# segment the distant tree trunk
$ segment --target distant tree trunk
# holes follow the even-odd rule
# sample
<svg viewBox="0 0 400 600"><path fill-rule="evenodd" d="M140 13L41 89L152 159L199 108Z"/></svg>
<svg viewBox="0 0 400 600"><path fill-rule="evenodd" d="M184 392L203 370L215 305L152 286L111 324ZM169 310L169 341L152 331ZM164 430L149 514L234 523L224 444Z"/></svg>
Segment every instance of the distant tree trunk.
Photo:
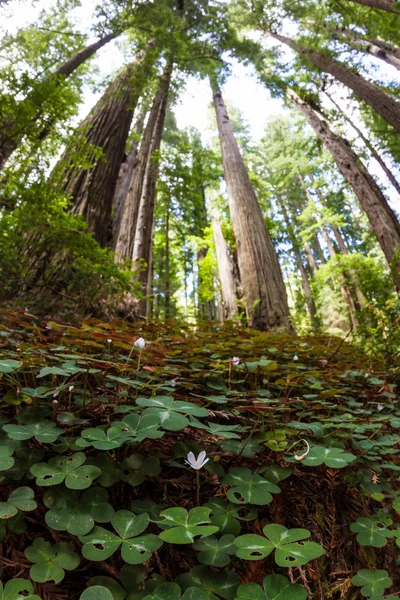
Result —
<svg viewBox="0 0 400 600"><path fill-rule="evenodd" d="M101 98L78 129L79 142L82 148L89 147L87 159L94 165L86 169L76 162L76 138L70 143L55 170L56 177L64 191L71 197L72 205L70 212L84 217L95 237L102 246L106 246L111 240L112 229L111 225L112 203L119 172L122 161L134 111L143 88L149 68L153 62L154 56L152 52L147 51L136 61L127 66L109 86ZM101 158L95 158L96 148L103 152Z"/></svg>
<svg viewBox="0 0 400 600"><path fill-rule="evenodd" d="M343 40L343 38L348 38L355 48L368 53L373 56L400 70L400 52L398 48L394 47L387 43L379 40L365 38L353 30L339 27L334 28L326 27L326 28L335 40L336 39Z"/></svg>
<svg viewBox="0 0 400 600"><path fill-rule="evenodd" d="M145 116L145 111L142 111L137 120L133 129L135 137L128 153L120 168L115 191L113 201L113 249L115 246L116 238L121 225L121 221L123 209L128 192L130 183L132 178L136 160L139 144L139 136L141 136L143 131Z"/></svg>
<svg viewBox="0 0 400 600"><path fill-rule="evenodd" d="M380 189L373 178L361 162L347 141L342 137L332 131L323 116L313 108L307 104L296 95L290 94L292 98L318 136L332 155L340 170L351 186L368 218L375 233L388 263L392 266L395 284L398 291L400 290L400 266L399 262L400 244L400 225L394 213Z"/></svg>
<svg viewBox="0 0 400 600"><path fill-rule="evenodd" d="M291 330L289 311L285 287L277 256L268 233L260 206L250 180L242 157L239 150L220 90L216 86L213 90L213 97L221 145L224 174L227 185L230 213L236 241L241 282L245 298L249 325L262 330L268 330L282 327Z"/></svg>
<svg viewBox="0 0 400 600"><path fill-rule="evenodd" d="M165 225L165 287L165 317L166 319L170 318L170 261L169 238L169 230L170 208L170 196L168 199L166 218Z"/></svg>
<svg viewBox="0 0 400 600"><path fill-rule="evenodd" d="M312 275L316 275L315 274L317 270L317 265L310 245L308 242L304 242L303 245L304 251L309 269Z"/></svg>
<svg viewBox="0 0 400 600"><path fill-rule="evenodd" d="M146 125L137 156L127 194L122 211L120 226L114 242L115 260L120 261L126 258L132 260L134 253L134 247L140 206L146 179L146 175L149 171L149 161L154 150L155 134L158 122L161 126L161 136L162 134L163 123L159 122L159 117L161 104L166 102L168 94L165 96L163 88L164 84L160 82L160 86L154 98L151 110Z"/></svg>
<svg viewBox="0 0 400 600"><path fill-rule="evenodd" d="M224 320L233 320L238 314L237 295L238 283L235 271L235 267L230 249L223 235L220 221L213 215L212 220L213 233L216 251L219 278L221 286L223 315Z"/></svg>
<svg viewBox="0 0 400 600"><path fill-rule="evenodd" d="M347 116L343 110L329 93L325 91L325 94L344 118L356 132L365 145L369 150L372 156L378 163L399 195L400 195L400 184L395 177L385 162L376 150L372 144L355 123L351 118Z"/></svg>
<svg viewBox="0 0 400 600"><path fill-rule="evenodd" d="M136 273L135 279L141 283L143 292L146 293L146 288L147 284L152 244L152 227L153 223L156 198L156 190L159 168L159 158L157 155L160 149L161 142L164 126L169 89L173 65L172 61L169 61L165 68L155 97L154 104L157 115L149 152L139 206L138 215L134 240L132 258L132 266ZM145 310L145 302L141 302L141 315Z"/></svg>
<svg viewBox="0 0 400 600"><path fill-rule="evenodd" d="M154 276L154 251L153 244L151 244L149 261L148 270L148 275L146 285L146 299L145 315L147 319L153 318L154 308L154 288L153 284ZM152 231L151 238L153 239L154 232L155 226L155 213L153 216Z"/></svg>
<svg viewBox="0 0 400 600"><path fill-rule="evenodd" d="M377 47L378 47L386 53L391 55L399 61L400 61L400 48L393 46L385 41L375 38L367 41L372 44Z"/></svg>
<svg viewBox="0 0 400 600"><path fill-rule="evenodd" d="M396 0L347 0L354 3L359 4L373 8L400 15L400 11L396 9L396 4L397 4Z"/></svg>
<svg viewBox="0 0 400 600"><path fill-rule="evenodd" d="M303 262L299 247L299 243L284 202L281 197L277 196L277 200L282 212L289 238L291 242L294 254L295 254L296 262L300 272L304 296L313 331L317 331L319 327L316 308L307 272Z"/></svg>
<svg viewBox="0 0 400 600"><path fill-rule="evenodd" d="M324 72L329 73L339 81L352 90L358 97L369 105L388 123L400 134L400 103L395 100L375 84L365 79L358 73L326 55L302 46L293 40L287 37L270 31L266 31L267 35L287 45L299 54L305 57L319 69Z"/></svg>
<svg viewBox="0 0 400 600"><path fill-rule="evenodd" d="M45 88L52 82L55 89L80 66L89 58L110 41L118 36L120 32L114 34L110 34L90 45L78 52L59 67L51 74L47 76L38 84L38 88L31 91L26 98L22 100L20 104L27 116L23 121L7 118L0 123L0 169L18 147L27 131L29 124L38 120L43 114L42 103L49 100L49 91ZM42 140L50 130L50 127L46 127L40 136Z"/></svg>

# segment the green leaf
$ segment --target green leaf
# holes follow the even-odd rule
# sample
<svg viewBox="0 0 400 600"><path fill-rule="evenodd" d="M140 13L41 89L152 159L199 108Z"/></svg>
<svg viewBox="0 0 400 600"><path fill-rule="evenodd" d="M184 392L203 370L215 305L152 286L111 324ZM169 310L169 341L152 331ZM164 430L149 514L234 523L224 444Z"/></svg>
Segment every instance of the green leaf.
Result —
<svg viewBox="0 0 400 600"><path fill-rule="evenodd" d="M361 595L365 597L374 596L378 597L382 596L387 588L391 587L393 582L388 576L387 570L377 570L373 571L365 569L360 569L352 579L352 583L356 586L361 586Z"/></svg>
<svg viewBox="0 0 400 600"><path fill-rule="evenodd" d="M89 587L96 586L102 586L108 589L111 593L114 600L124 600L127 595L127 591L116 581L110 577L104 576L97 576L90 579L88 583Z"/></svg>
<svg viewBox="0 0 400 600"><path fill-rule="evenodd" d="M236 596L236 591L239 584L239 579L237 575L231 571L225 570L221 572L216 572L205 566L200 565L195 567L188 572L177 577L177 583L185 590L191 587L195 587L199 588L206 593L208 600L217 600L221 597L225 600L234 600Z"/></svg>
<svg viewBox="0 0 400 600"><path fill-rule="evenodd" d="M85 489L90 487L93 481L101 474L101 470L97 467L89 465L82 466L86 459L84 452L79 452L69 456L57 457L52 458L46 463L38 463L32 466L30 471L36 478L36 483L41 486L49 486L56 485L65 481L66 488L75 489Z"/></svg>
<svg viewBox="0 0 400 600"><path fill-rule="evenodd" d="M51 509L45 515L46 523L53 529L57 531L67 531L73 535L84 535L89 533L93 528L95 521L103 523L111 521L114 514L114 510L108 502L108 492L102 488L95 487L87 490L80 496L79 491L58 488L49 490L44 494L44 505Z"/></svg>
<svg viewBox="0 0 400 600"><path fill-rule="evenodd" d="M293 529L289 530L281 525L275 524L271 524L263 527L263 532L266 537L254 534L247 534L236 538L235 543L238 549L236 555L240 558L248 560L259 560L265 558L275 549L275 562L282 567L293 567L302 565L321 556L325 552L320 545L313 542L304 542L311 534L307 529Z"/></svg>
<svg viewBox="0 0 400 600"><path fill-rule="evenodd" d="M234 542L235 538L232 534L227 534L218 539L217 537L213 536L197 540L192 546L199 552L198 559L200 563L217 567L226 567L230 562L229 555L234 555L236 552L236 548Z"/></svg>
<svg viewBox="0 0 400 600"><path fill-rule="evenodd" d="M36 509L37 505L33 498L34 498L34 491L30 488L25 486L16 489L11 493L7 501L8 502L0 502L0 519L8 519L17 514L18 510L27 511L31 511Z"/></svg>
<svg viewBox="0 0 400 600"><path fill-rule="evenodd" d="M89 588L84 591L80 596L80 600L114 600L112 593L105 587L97 585Z"/></svg>
<svg viewBox="0 0 400 600"><path fill-rule="evenodd" d="M122 481L126 482L133 486L137 486L145 481L146 476L158 476L161 470L159 458L149 457L146 458L137 454L133 454L121 462L121 477Z"/></svg>
<svg viewBox="0 0 400 600"><path fill-rule="evenodd" d="M338 469L346 467L352 462L356 460L356 456L347 452L341 448L330 447L329 449L322 446L313 446L310 450L306 458L301 461L304 464L308 466L317 466L324 464L330 468L336 468Z"/></svg>
<svg viewBox="0 0 400 600"><path fill-rule="evenodd" d="M25 579L21 579L17 578L9 581L5 584L4 591L3 588L2 583L0 583L0 600L40 600L39 596L34 594L34 589L32 585L29 581ZM22 593L27 591L27 595Z"/></svg>
<svg viewBox="0 0 400 600"><path fill-rule="evenodd" d="M162 544L158 536L151 534L141 535L147 528L149 521L147 514L135 515L131 511L121 510L116 512L111 522L118 535L96 526L88 535L79 538L84 545L82 549L83 556L89 560L97 561L107 559L121 546L122 559L129 564L135 565L146 562L154 551L158 549Z"/></svg>
<svg viewBox="0 0 400 600"><path fill-rule="evenodd" d="M3 426L3 429L11 439L21 441L31 439L33 436L38 441L42 443L53 443L64 431L56 427L55 423L48 421L44 421L39 423L33 423L26 425L19 424L17 425L12 424Z"/></svg>
<svg viewBox="0 0 400 600"><path fill-rule="evenodd" d="M0 359L0 373L10 373L21 367L23 363L20 361L13 360L9 359Z"/></svg>
<svg viewBox="0 0 400 600"><path fill-rule="evenodd" d="M263 450L262 446L255 440L249 439L251 440L225 440L219 443L219 444L223 451L233 454L242 456L246 458L253 458L256 453Z"/></svg>
<svg viewBox="0 0 400 600"><path fill-rule="evenodd" d="M211 521L210 516L211 509L203 507L199 507L192 509L189 513L185 508L175 507L162 511L159 515L165 519L160 521L160 525L169 527L159 535L160 539L169 543L182 544L189 544L193 542L195 536L207 537L217 532L219 527L208 525Z"/></svg>
<svg viewBox="0 0 400 600"><path fill-rule="evenodd" d="M281 575L270 575L265 577L263 583L263 591L258 584L252 583L246 584L239 586L236 600L306 600L308 596L307 590L303 587L297 584L293 584L285 577Z"/></svg>
<svg viewBox="0 0 400 600"><path fill-rule="evenodd" d="M79 555L75 553L72 545L64 542L57 543L53 546L42 538L36 538L31 546L25 549L25 557L31 562L35 563L30 570L30 576L34 581L42 583L49 581L53 581L57 584L65 577L65 570L74 570L79 565L80 561Z"/></svg>
<svg viewBox="0 0 400 600"><path fill-rule="evenodd" d="M388 530L382 522L366 518L361 518L351 524L350 529L358 534L356 538L359 544L367 546L372 546L380 548L384 547L387 543L387 539L393 536L392 532Z"/></svg>
<svg viewBox="0 0 400 600"><path fill-rule="evenodd" d="M240 533L241 527L239 520L249 521L254 520L257 516L257 510L253 507L249 507L245 505L238 506L238 505L230 502L226 503L226 501L218 497L216 498L211 498L204 506L211 509L211 523L216 526L218 526L221 534L231 534L235 536Z"/></svg>
<svg viewBox="0 0 400 600"><path fill-rule="evenodd" d="M142 414L142 418L149 415L158 415L162 428L171 431L178 431L184 429L189 425L189 420L181 413L193 415L197 417L208 416L208 410L189 402L176 401L171 396L157 396L150 398L137 398L136 403L140 406L147 407Z"/></svg>
<svg viewBox="0 0 400 600"><path fill-rule="evenodd" d="M2 471L6 471L13 467L15 461L13 457L12 457L14 449L10 446L0 446L0 472Z"/></svg>
<svg viewBox="0 0 400 600"><path fill-rule="evenodd" d="M153 592L151 594L144 597L144 600L180 600L181 596L181 591L179 586L175 583L163 583Z"/></svg>
<svg viewBox="0 0 400 600"><path fill-rule="evenodd" d="M228 485L235 486L227 491L227 496L230 501L236 504L253 504L266 505L272 501L272 497L271 493L280 493L280 488L274 484L268 481L256 473L252 473L250 469L242 467L238 467L230 470L227 476L222 477L221 482Z"/></svg>

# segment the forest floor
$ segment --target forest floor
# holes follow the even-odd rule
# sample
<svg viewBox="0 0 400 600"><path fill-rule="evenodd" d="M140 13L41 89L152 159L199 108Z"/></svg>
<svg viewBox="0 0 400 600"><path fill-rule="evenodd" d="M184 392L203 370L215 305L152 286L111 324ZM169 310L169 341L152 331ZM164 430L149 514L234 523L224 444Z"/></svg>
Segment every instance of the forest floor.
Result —
<svg viewBox="0 0 400 600"><path fill-rule="evenodd" d="M78 598L88 585L105 585L114 600L175 599L187 588L200 588L204 594L183 597L234 600L247 599L360 598L360 594L374 600L400 597L400 574L396 552L400 538L399 434L398 372L333 337L272 334L225 325L208 324L193 326L176 322L131 324L118 320L103 322L90 318L78 323L44 321L28 313L0 310L0 392L3 427L0 438L0 534L2 579L31 578L35 592L44 600ZM305 588L288 587L285 594L245 588L244 584L261 582L273 573ZM144 551L131 541L137 534L112 519L116 510L122 519L146 514ZM52 544L66 543L77 560L59 560L53 545L25 552L40 537ZM186 462L188 453L205 451L209 460L198 472ZM283 538L275 535L286 528L308 530L293 535L285 551ZM187 520L167 509L191 509L200 506L204 509ZM163 581L178 583L163 595L150 595ZM24 488L31 501L13 503L12 492ZM255 534L260 541L255 553L246 534ZM143 350L134 344L139 337L147 342ZM119 543L109 534L116 529Z"/></svg>

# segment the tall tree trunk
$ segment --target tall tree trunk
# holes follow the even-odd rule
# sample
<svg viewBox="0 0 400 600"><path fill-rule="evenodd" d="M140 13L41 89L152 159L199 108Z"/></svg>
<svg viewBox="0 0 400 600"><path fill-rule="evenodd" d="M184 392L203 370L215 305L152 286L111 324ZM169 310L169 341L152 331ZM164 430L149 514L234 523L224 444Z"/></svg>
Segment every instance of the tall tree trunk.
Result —
<svg viewBox="0 0 400 600"><path fill-rule="evenodd" d="M289 238L291 242L295 256L298 268L300 272L304 296L307 308L310 318L313 331L317 331L319 329L319 325L317 316L317 312L311 288L306 269L303 263L303 259L300 252L298 240L287 210L284 202L281 197L277 196L277 200L283 214Z"/></svg>
<svg viewBox="0 0 400 600"><path fill-rule="evenodd" d="M30 92L25 99L20 102L20 106L26 116L23 120L14 120L11 118L7 118L0 123L0 170L18 147L27 131L28 126L43 116L43 103L49 100L53 91L80 66L111 40L116 38L120 33L110 34L81 50L61 65L51 74L47 76L39 83L38 87ZM43 130L42 134L39 134L40 139L44 139L50 130L46 125ZM49 91L49 84L53 85Z"/></svg>
<svg viewBox="0 0 400 600"><path fill-rule="evenodd" d="M170 318L170 284L171 286L170 277L170 261L169 238L169 230L170 208L170 197L168 197L167 211L166 215L165 230L165 289L165 317L166 319Z"/></svg>
<svg viewBox="0 0 400 600"><path fill-rule="evenodd" d="M376 160L388 178L390 182L396 190L400 196L400 184L395 177L385 162L368 139L354 122L343 110L329 93L325 91L325 94L350 126L354 129L358 135L370 152L372 157Z"/></svg>
<svg viewBox="0 0 400 600"><path fill-rule="evenodd" d="M149 262L148 269L148 273L146 285L146 298L145 315L147 319L152 318L154 311L154 287L153 283L154 277L154 249L153 244L151 244ZM155 213L153 217L151 238L153 239L155 226Z"/></svg>
<svg viewBox="0 0 400 600"><path fill-rule="evenodd" d="M304 242L303 245L304 251L309 269L312 275L316 275L315 274L317 270L317 265L310 245L308 242Z"/></svg>
<svg viewBox="0 0 400 600"><path fill-rule="evenodd" d="M332 35L333 39L338 39L341 41L344 37L351 42L355 48L368 53L373 56L400 70L400 53L399 49L387 43L380 40L365 38L353 30L339 27L335 28L329 27L324 27Z"/></svg>
<svg viewBox="0 0 400 600"><path fill-rule="evenodd" d="M396 0L347 0L354 3L359 4L373 8L400 15L400 11L396 7L397 3Z"/></svg>
<svg viewBox="0 0 400 600"><path fill-rule="evenodd" d="M169 89L173 65L173 61L168 61L161 79L155 98L152 110L157 110L157 116L155 122L145 174L139 206L138 215L134 240L132 258L132 266L136 273L135 279L141 283L144 295L146 291L152 244L152 227L153 223L156 198L156 190L159 168L159 158L156 153L159 153L164 126ZM142 315L145 308L145 303L141 302Z"/></svg>
<svg viewBox="0 0 400 600"><path fill-rule="evenodd" d="M145 110L139 115L133 129L135 137L130 148L125 160L122 163L120 168L115 191L113 201L113 247L115 247L116 238L121 225L122 214L130 183L132 178L136 160L139 144L139 138L142 134L144 125L145 116Z"/></svg>
<svg viewBox="0 0 400 600"><path fill-rule="evenodd" d="M75 138L66 150L55 171L63 190L71 197L72 205L70 212L84 217L95 237L102 246L106 246L111 240L112 228L111 218L113 197L135 108L143 88L149 70L154 60L154 53L149 49L136 61L127 66L114 81L110 84L101 98L78 129L79 141L82 147L94 147L87 158L94 165L86 169L76 164L75 146L77 142ZM96 152L99 148L102 152L101 158L96 158Z"/></svg>
<svg viewBox="0 0 400 600"><path fill-rule="evenodd" d="M270 31L265 31L267 35L285 44L301 55L305 57L320 70L330 74L354 92L358 97L369 105L388 123L400 134L400 103L395 100L376 85L362 77L361 75L335 60L322 53L309 49L299 44L290 38Z"/></svg>
<svg viewBox="0 0 400 600"><path fill-rule="evenodd" d="M219 278L221 286L223 314L225 320L233 320L238 314L237 296L238 284L235 274L235 267L230 249L223 235L220 221L214 216L212 216L212 223L214 239L216 251Z"/></svg>
<svg viewBox="0 0 400 600"><path fill-rule="evenodd" d="M217 120L222 153L224 175L227 185L231 220L236 240L241 282L245 298L249 325L262 330L268 330L281 327L291 330L288 304L284 282L277 257L266 227L262 212L238 147L220 90L216 86L213 90L213 97Z"/></svg>
<svg viewBox="0 0 400 600"><path fill-rule="evenodd" d="M157 125L161 105L166 99L160 82L160 87L154 98L152 106L146 125L134 166L130 183L122 211L119 230L114 240L115 260L120 261L126 258L132 260L133 258L135 238L137 226L139 210L150 159L154 142L154 135Z"/></svg>
<svg viewBox="0 0 400 600"><path fill-rule="evenodd" d="M400 266L399 262L400 244L400 225L394 213L377 184L345 139L331 130L327 122L321 114L292 92L291 98L303 114L317 135L332 155L344 177L350 184L369 220L387 260L393 271L394 280L397 290L400 290Z"/></svg>

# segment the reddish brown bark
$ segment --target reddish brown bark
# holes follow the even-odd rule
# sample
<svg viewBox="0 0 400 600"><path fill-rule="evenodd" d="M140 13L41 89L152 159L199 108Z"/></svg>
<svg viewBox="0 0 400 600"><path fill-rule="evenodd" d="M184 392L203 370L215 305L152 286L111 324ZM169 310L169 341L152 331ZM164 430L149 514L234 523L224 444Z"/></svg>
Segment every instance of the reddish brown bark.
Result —
<svg viewBox="0 0 400 600"><path fill-rule="evenodd" d="M321 53L302 46L290 38L267 30L267 35L287 45L299 54L306 58L320 70L330 74L354 92L358 97L369 105L388 123L400 134L400 103L395 100L375 84L367 80L358 73L350 69L341 63Z"/></svg>
<svg viewBox="0 0 400 600"><path fill-rule="evenodd" d="M331 153L340 170L351 186L368 218L388 263L392 266L395 285L400 291L400 267L398 258L400 253L400 225L394 213L377 184L345 139L331 130L328 123L321 114L292 92L291 98L303 114L317 135Z"/></svg>
<svg viewBox="0 0 400 600"><path fill-rule="evenodd" d="M80 66L111 40L117 37L119 33L108 35L78 52L55 70L55 72L45 77L36 90L32 90L25 99L21 101L21 108L25 116L23 120L14 121L11 119L4 120L0 125L0 169L18 147L27 131L29 125L38 120L43 114L42 104L50 99L49 96L56 88ZM50 127L45 126L42 132L38 134L39 139L43 140L50 131ZM52 84L51 88L48 87Z"/></svg>
<svg viewBox="0 0 400 600"><path fill-rule="evenodd" d="M236 242L241 283L245 298L248 322L252 326L262 330L281 328L291 329L286 291L279 263L264 220L262 212L238 147L220 90L215 86L212 93L217 118L225 180L227 184L230 214Z"/></svg>

